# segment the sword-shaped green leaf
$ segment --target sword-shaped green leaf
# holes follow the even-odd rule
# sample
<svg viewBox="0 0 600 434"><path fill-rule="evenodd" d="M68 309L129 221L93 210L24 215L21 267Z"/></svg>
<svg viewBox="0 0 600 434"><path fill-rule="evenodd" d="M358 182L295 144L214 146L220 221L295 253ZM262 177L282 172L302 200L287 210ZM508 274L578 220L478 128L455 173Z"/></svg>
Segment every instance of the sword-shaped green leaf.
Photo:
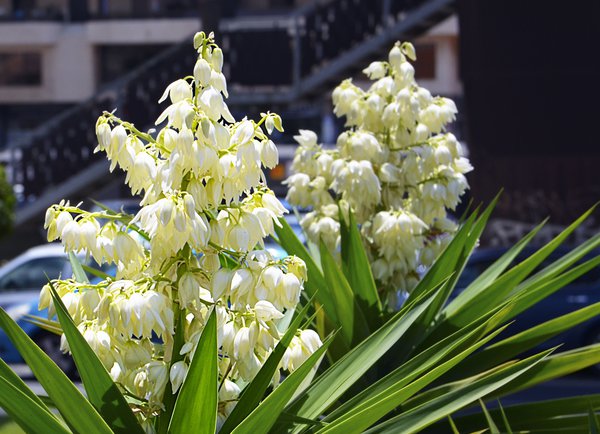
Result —
<svg viewBox="0 0 600 434"><path fill-rule="evenodd" d="M121 392L111 378L104 366L75 325L61 299L51 283L51 296L56 309L58 318L61 324L79 374L87 394L88 400L96 409L111 428L113 432L123 434L134 433L143 434L143 431Z"/></svg>
<svg viewBox="0 0 600 434"><path fill-rule="evenodd" d="M217 408L218 404L217 325L216 313L213 309L205 326L190 364L187 375L182 385L175 404L169 427L169 433L176 434L214 434L216 428Z"/></svg>
<svg viewBox="0 0 600 434"><path fill-rule="evenodd" d="M112 431L96 410L62 371L27 335L6 313L3 309L0 309L0 326L10 339L41 385L46 391L71 429L77 432L89 434L112 434Z"/></svg>
<svg viewBox="0 0 600 434"><path fill-rule="evenodd" d="M31 433L58 434L70 434L70 431L58 421L58 419L43 407L35 400L15 386L10 382L0 375L0 405L17 424L27 432Z"/></svg>

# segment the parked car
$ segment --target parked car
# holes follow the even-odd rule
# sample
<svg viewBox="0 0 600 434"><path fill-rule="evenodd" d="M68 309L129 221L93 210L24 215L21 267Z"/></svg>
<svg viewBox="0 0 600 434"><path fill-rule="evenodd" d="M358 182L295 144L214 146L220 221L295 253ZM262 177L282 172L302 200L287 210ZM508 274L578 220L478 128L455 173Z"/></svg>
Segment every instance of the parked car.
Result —
<svg viewBox="0 0 600 434"><path fill-rule="evenodd" d="M61 244L53 243L32 248L0 267L0 305L7 313L65 372L70 373L74 371L74 364L71 357L62 353L60 349L60 338L56 335L46 331L27 321L25 315L31 315L47 317L47 311L38 311L38 299L41 288L46 283L48 278L52 279L60 277L67 278L71 276L72 272L70 262ZM0 357L7 363L22 363L23 360L4 332L0 329Z"/></svg>
<svg viewBox="0 0 600 434"><path fill-rule="evenodd" d="M600 266L585 274L541 301L516 317L514 323L510 325L507 331L512 335L523 331L542 323L600 301ZM600 316L589 320L545 342L538 350L562 344L561 351L600 342ZM476 250L471 256L457 283L454 295L458 294L508 250L504 248L486 248ZM540 266L539 271L569 252L569 248L559 248L550 255ZM527 249L517 257L515 264L527 258L535 250ZM588 260L600 253L595 250L581 261ZM600 365L593 369L600 375ZM501 334L498 339L502 339L505 334Z"/></svg>
<svg viewBox="0 0 600 434"><path fill-rule="evenodd" d="M63 278L69 278L72 274L71 264L61 244L57 243L51 243L32 248L0 267L0 305L7 313L55 362L64 371L70 375L75 375L75 366L71 357L60 350L60 337L41 328L27 320L27 315L47 318L48 314L46 309L39 311L38 304L40 289L47 283L48 279ZM0 329L0 357L7 363L22 363L23 359L4 332ZM90 259L80 254L80 260L88 265L98 268L96 264ZM103 271L109 267L105 266L99 268Z"/></svg>

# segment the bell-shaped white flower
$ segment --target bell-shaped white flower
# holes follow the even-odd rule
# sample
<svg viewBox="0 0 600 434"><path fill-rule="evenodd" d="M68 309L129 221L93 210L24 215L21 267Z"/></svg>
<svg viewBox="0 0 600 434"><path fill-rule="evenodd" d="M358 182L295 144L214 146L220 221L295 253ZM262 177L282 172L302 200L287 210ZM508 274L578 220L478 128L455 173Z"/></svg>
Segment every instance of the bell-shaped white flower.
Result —
<svg viewBox="0 0 600 434"><path fill-rule="evenodd" d="M171 382L172 388L172 393L175 394L179 389L181 385L185 379L187 375L188 369L188 365L183 361L177 361L171 366L170 373L169 377Z"/></svg>

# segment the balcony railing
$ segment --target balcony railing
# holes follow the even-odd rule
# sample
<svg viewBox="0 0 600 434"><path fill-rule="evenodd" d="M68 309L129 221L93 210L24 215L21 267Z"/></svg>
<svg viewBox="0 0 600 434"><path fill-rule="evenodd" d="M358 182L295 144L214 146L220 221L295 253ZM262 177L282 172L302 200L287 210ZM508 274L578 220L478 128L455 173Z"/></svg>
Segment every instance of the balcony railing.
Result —
<svg viewBox="0 0 600 434"><path fill-rule="evenodd" d="M408 38L422 33L433 25L454 13L456 1L450 0L322 0L310 4L289 15L279 17L238 19L221 22L220 32L229 57L226 66L226 73L232 86L247 88L245 93L236 95L241 103L261 97L257 94L268 92L270 100L288 102L309 91L317 91L329 78L339 78L339 74L350 67L355 67L363 59L386 47L400 36Z"/></svg>

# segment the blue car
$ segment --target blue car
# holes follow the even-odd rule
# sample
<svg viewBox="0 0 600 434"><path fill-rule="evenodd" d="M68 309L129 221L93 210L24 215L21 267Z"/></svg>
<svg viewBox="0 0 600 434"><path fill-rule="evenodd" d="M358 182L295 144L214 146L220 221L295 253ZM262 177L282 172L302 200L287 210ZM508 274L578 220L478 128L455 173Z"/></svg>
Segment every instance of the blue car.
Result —
<svg viewBox="0 0 600 434"><path fill-rule="evenodd" d="M68 258L60 244L55 243L38 246L32 248L0 267L0 305L7 313L66 373L74 371L74 364L70 356L63 354L60 350L60 338L56 335L46 331L26 320L26 315L33 315L47 318L47 310L38 311L38 299L41 288L47 282L47 278L69 277L72 273L71 266ZM23 363L22 358L5 333L0 329L0 357L7 363Z"/></svg>

